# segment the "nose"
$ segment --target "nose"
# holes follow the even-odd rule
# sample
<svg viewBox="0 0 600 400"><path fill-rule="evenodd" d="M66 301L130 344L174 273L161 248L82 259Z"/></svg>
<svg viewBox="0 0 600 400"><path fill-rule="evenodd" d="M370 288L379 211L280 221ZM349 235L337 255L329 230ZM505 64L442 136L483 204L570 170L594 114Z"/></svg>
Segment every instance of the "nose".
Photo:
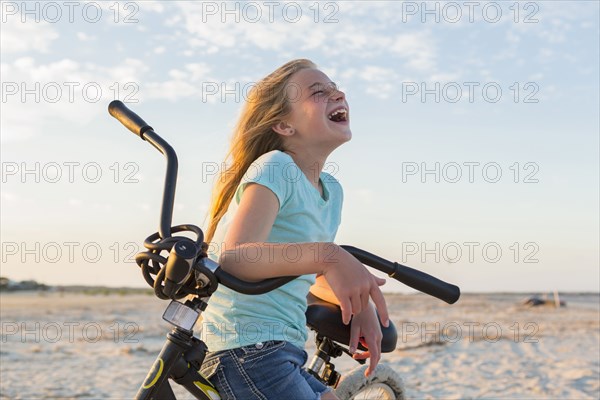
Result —
<svg viewBox="0 0 600 400"><path fill-rule="evenodd" d="M336 88L331 90L330 98L334 101L341 101L345 100L345 93L342 91Z"/></svg>

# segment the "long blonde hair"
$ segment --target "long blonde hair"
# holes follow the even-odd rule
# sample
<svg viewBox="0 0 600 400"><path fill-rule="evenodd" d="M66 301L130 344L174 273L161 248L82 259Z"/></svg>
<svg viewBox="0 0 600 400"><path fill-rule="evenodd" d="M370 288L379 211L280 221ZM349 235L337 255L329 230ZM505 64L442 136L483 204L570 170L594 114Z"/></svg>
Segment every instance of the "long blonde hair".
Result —
<svg viewBox="0 0 600 400"><path fill-rule="evenodd" d="M235 128L226 160L230 160L229 164L219 175L216 182L209 211L209 223L205 238L205 242L211 242L219 222L225 213L243 176L253 161L269 151L276 150L284 150L282 137L271 128L290 112L289 100L287 96L287 86L292 75L300 70L308 68L316 68L315 64L307 59L295 59L283 65L257 83L249 92L247 99Z"/></svg>

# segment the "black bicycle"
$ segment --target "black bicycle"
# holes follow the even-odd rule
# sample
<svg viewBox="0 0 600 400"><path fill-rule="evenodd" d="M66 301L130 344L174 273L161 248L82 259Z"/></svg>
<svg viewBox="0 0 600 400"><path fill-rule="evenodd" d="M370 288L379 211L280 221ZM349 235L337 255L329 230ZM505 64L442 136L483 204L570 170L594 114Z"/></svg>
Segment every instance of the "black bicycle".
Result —
<svg viewBox="0 0 600 400"><path fill-rule="evenodd" d="M115 100L109 104L109 113L140 138L148 142L166 157L167 164L159 226L158 231L147 237L144 242L145 251L138 253L135 258L144 278L160 299L171 300L162 317L173 326L161 351L136 395L135 399L175 399L169 380L181 385L198 399L209 400L221 399L212 384L198 372L208 350L204 342L193 335L193 328L220 283L240 293L253 295L266 293L294 280L295 276L273 278L251 283L240 280L224 271L206 255L208 247L201 228L190 224L171 226L178 167L177 157L174 149L137 115L127 108L122 102ZM341 399L404 399L403 380L387 365L380 363L368 378L364 376L365 360L356 360L361 365L343 377L335 368L332 360L345 354L351 356L348 347L350 339L350 327L343 324L339 306L329 303L309 294L306 314L308 327L316 332L316 352L306 370L332 388ZM422 272L351 246L342 246L362 263L385 273L404 284L452 304L456 302L461 294L459 288ZM397 333L394 324L390 321L389 327L383 327L382 354L396 349ZM187 237L182 233L191 234L194 238ZM366 349L359 344L360 351Z"/></svg>

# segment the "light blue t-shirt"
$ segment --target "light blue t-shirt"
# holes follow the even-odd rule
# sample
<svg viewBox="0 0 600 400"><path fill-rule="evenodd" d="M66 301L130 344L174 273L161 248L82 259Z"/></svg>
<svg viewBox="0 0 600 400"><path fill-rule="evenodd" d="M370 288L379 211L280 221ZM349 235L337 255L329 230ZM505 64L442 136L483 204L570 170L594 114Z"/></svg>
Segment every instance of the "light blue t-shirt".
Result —
<svg viewBox="0 0 600 400"><path fill-rule="evenodd" d="M343 192L340 184L333 176L325 172L319 173L323 191L323 197L289 155L279 150L273 150L256 159L246 172L225 214L218 225L209 250L209 258L218 261L225 234L236 211L247 183L255 182L269 188L279 200L279 210L267 241L273 243L290 243L285 253L291 262L299 256L299 248L293 243L320 242L333 242L341 219ZM269 340L286 340L303 349L307 336L305 313L307 305L306 298L310 287L315 281L316 274L302 276L271 292L261 295L244 295L221 285L210 299L202 321L202 337L211 352L239 347ZM245 256L251 259L253 255L250 250ZM250 262L246 268L253 268Z"/></svg>

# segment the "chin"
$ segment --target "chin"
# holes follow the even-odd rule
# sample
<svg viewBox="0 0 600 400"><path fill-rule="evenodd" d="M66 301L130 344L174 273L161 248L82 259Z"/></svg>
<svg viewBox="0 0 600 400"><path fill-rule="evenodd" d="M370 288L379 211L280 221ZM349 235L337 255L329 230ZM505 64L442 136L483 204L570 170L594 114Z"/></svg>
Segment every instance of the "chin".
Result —
<svg viewBox="0 0 600 400"><path fill-rule="evenodd" d="M346 138L345 142L350 141L352 138L352 133L350 129L348 127L348 129L345 133Z"/></svg>

